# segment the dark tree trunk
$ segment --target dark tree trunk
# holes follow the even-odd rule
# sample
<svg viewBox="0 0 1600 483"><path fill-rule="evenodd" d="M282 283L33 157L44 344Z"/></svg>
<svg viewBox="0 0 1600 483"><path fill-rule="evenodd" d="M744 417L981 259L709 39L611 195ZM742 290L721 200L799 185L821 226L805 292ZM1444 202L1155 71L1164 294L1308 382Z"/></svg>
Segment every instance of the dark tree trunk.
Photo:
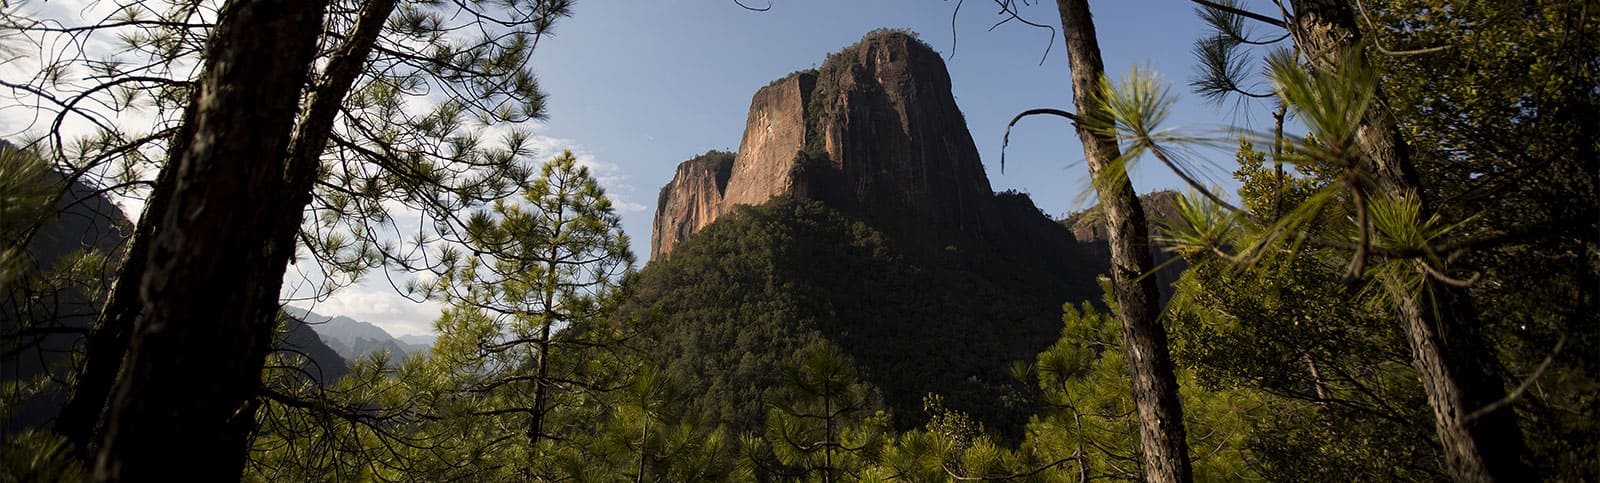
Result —
<svg viewBox="0 0 1600 483"><path fill-rule="evenodd" d="M542 308L548 313L546 317L541 320L540 335L536 343L537 349L535 376L535 391L529 433L530 447L536 447L545 434L546 415L549 411L550 387L552 382L549 376L549 366L553 361L550 356L550 351L554 345L552 340L553 318L548 314L556 311L556 295L554 291L559 285L555 278L555 274L561 273L558 264L560 248L558 242L562 239L567 220L565 216L567 208L563 205L556 214L556 218L550 240L552 244L544 255L544 272L540 274L543 292ZM562 179L562 189L566 180Z"/></svg>
<svg viewBox="0 0 1600 483"><path fill-rule="evenodd" d="M156 191L170 190L169 202L144 217L154 235L145 251L128 254L143 259L143 275L137 280L140 310L133 326L126 366L110 407L94 474L97 481L239 481L253 428L262 365L268 353L278 311L278 295L287 261L293 256L293 234L304 206L285 199L297 197L288 179L299 169L285 164L301 95L322 28L323 3L316 0L288 0L279 2L229 2L221 10L209 44L198 90L184 121L186 139L176 140L165 170L175 170ZM285 233L285 220L295 221Z"/></svg>
<svg viewBox="0 0 1600 483"><path fill-rule="evenodd" d="M227 5L208 46L208 61L200 88L196 90L145 214L89 349L77 389L58 426L76 442L93 440L95 421L132 346L108 421L95 476L103 480L138 479L182 470L199 479L238 479L247 453L261 368L277 323L277 295L304 207L309 203L319 161L337 111L362 69L396 0L375 0L362 5L357 21L305 98L306 111L296 127L300 93L321 28L322 2L310 0L274 6ZM214 417L192 422L182 433L149 430L202 408ZM187 403L183 386L204 387L212 380L227 381ZM147 452L160 451L182 459L165 467ZM210 451L186 454L176 449L199 447ZM260 51L277 54L251 62ZM202 455L206 464L195 464L191 458Z"/></svg>
<svg viewBox="0 0 1600 483"><path fill-rule="evenodd" d="M90 443L96 439L98 427L126 355L132 327L139 312L138 280L142 278L146 258L132 254L147 252L155 224L146 218L165 209L172 183L169 179L175 171L163 170L138 224L125 259L96 323L86 342L84 362L74 380L72 392L55 423L55 431L64 437L86 461L91 453ZM179 138L184 138L184 130L180 129Z"/></svg>
<svg viewBox="0 0 1600 483"><path fill-rule="evenodd" d="M1449 473L1458 481L1532 481L1531 470L1521 458L1527 450L1511 404L1473 419L1468 415L1504 398L1506 393L1500 379L1489 375L1474 358L1494 356L1484 349L1480 338L1468 324L1478 323L1467 301L1456 298L1455 289L1431 282L1427 289L1438 295L1432 300L1414 293L1395 293L1401 315L1405 319L1413 360L1433 412L1437 435L1444 450ZM1401 292L1407 288L1391 290Z"/></svg>
<svg viewBox="0 0 1600 483"><path fill-rule="evenodd" d="M1449 472L1457 481L1525 480L1531 472L1522 459L1527 449L1514 412L1509 405L1472 419L1469 415L1506 397L1504 385L1486 366L1495 357L1477 332L1480 323L1467 291L1438 281L1422 273L1424 283L1418 287L1390 287L1407 332L1414 364L1435 417L1436 433L1443 447ZM1412 195L1422 197L1424 220L1432 213L1415 167L1381 91L1358 125L1357 140L1363 160L1362 169L1371 172L1372 191L1389 196ZM1348 3L1336 0L1298 0L1292 3L1296 14L1290 29L1315 68L1331 68L1348 55L1362 55L1361 35Z"/></svg>
<svg viewBox="0 0 1600 483"><path fill-rule="evenodd" d="M1396 128L1391 114L1383 103L1381 88L1372 106L1363 116L1357 130L1356 138L1363 155L1371 164L1365 168L1372 170L1372 178L1378 190L1391 196L1403 195L1409 189L1422 196L1419 177L1409 158L1402 135ZM1338 0L1302 0L1294 2L1296 15L1290 27L1296 42L1318 69L1329 69L1339 64L1345 55L1359 54L1360 43L1353 14L1347 5Z"/></svg>
<svg viewBox="0 0 1600 483"><path fill-rule="evenodd" d="M159 226L153 218L168 209L176 171L163 169L145 206L107 299L98 315L96 323L86 342L84 362L77 373L70 396L55 424L55 431L64 437L87 462L92 462L91 443L98 440L102 414L107 406L125 359L134 325L141 305L139 290L146 264L146 254ZM185 123L181 125L169 143L169 153L184 152L193 135L191 120L198 105L198 91L191 94L184 116Z"/></svg>
<svg viewBox="0 0 1600 483"><path fill-rule="evenodd" d="M1149 250L1146 216L1125 173L1107 174L1108 170L1123 169L1114 162L1121 156L1115 139L1101 136L1079 124L1077 129L1108 226L1113 290L1123 328L1123 341L1133 386L1133 397L1139 418L1146 479L1152 482L1186 482L1192 480L1182 409L1165 329L1159 319L1160 312L1156 280L1152 273L1154 265ZM1095 94L1105 73L1087 0L1058 0L1071 73L1075 103L1080 116L1089 118L1100 109Z"/></svg>
<svg viewBox="0 0 1600 483"><path fill-rule="evenodd" d="M548 354L551 347L550 332L550 322L546 321L541 333L541 338L537 344L538 352L536 359L534 396L533 405L529 426L529 443L531 447L536 447L545 434L545 418L548 411L549 387L551 383L548 372L548 366L551 362Z"/></svg>

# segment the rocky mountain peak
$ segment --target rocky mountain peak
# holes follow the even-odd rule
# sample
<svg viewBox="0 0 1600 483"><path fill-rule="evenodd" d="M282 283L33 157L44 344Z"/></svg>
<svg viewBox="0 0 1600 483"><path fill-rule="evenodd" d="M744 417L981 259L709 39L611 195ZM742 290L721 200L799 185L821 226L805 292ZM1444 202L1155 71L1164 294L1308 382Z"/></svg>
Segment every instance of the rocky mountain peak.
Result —
<svg viewBox="0 0 1600 483"><path fill-rule="evenodd" d="M759 204L778 197L817 199L843 211L854 213L890 232L951 243L979 237L994 226L994 196L963 117L950 91L950 78L940 55L910 34L896 31L879 31L829 57L818 70L792 73L755 92L739 151L731 157L703 155L680 165L674 179L662 189L652 240L652 257L661 256L737 204Z"/></svg>

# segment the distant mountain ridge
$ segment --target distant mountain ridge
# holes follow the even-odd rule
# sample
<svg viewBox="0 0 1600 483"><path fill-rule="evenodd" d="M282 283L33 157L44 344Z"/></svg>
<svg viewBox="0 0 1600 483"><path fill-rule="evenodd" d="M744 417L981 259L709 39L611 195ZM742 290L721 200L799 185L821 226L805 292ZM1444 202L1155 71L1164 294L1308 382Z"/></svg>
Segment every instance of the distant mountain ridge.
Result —
<svg viewBox="0 0 1600 483"><path fill-rule="evenodd" d="M15 285L0 287L0 333L8 336L0 342L0 383L31 381L40 376L63 382L71 380L74 369L71 359L74 348L81 346L98 312L100 301L92 295L108 291L115 276L116 265L103 262L90 270L92 290L73 285L54 287L17 280ZM33 182L37 185L62 190L59 198L38 220L37 230L25 246L27 256L16 268L33 275L44 275L56 268L57 264L78 251L95 251L112 260L120 256L119 251L132 232L132 224L102 191L55 170L46 170ZM67 392L64 385L50 388L30 399L20 401L9 417L0 420L0 438L10 431L42 425L55 416L66 400ZM23 163L22 157L35 155L0 139L0 163ZM20 231L0 233L6 239L0 248L11 245ZM25 228L29 220L7 219L4 224L16 228ZM31 290L46 290L40 293L25 293Z"/></svg>
<svg viewBox="0 0 1600 483"><path fill-rule="evenodd" d="M286 306L285 311L296 317L306 321L306 325L316 332L323 342L347 361L353 361L358 358L381 352L387 352L396 359L429 351L436 336L424 336L414 335L395 337L377 325L343 316L328 317L299 307Z"/></svg>
<svg viewBox="0 0 1600 483"><path fill-rule="evenodd" d="M429 349L438 340L438 335L405 335L395 338L400 342L415 347L421 347L425 350Z"/></svg>

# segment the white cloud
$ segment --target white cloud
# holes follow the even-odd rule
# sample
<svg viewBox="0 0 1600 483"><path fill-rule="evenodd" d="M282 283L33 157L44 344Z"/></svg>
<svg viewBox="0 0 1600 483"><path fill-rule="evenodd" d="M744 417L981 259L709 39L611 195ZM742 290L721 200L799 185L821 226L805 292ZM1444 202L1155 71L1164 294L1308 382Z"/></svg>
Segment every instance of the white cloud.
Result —
<svg viewBox="0 0 1600 483"><path fill-rule="evenodd" d="M649 206L636 202L614 199L613 200L616 211L623 213L646 213L652 211Z"/></svg>
<svg viewBox="0 0 1600 483"><path fill-rule="evenodd" d="M636 189L628 183L629 179L617 162L604 161L574 140L559 138L537 134L541 126L536 126L534 134L530 136L529 143L535 150L533 162L541 163L567 150L572 151L579 165L587 167L592 175L602 186L618 211L622 213L635 213L648 211L649 207L632 199Z"/></svg>
<svg viewBox="0 0 1600 483"><path fill-rule="evenodd" d="M337 292L323 302L301 302L293 304L325 316L343 316L377 325L396 337L407 335L433 335L433 322L442 311L443 305L435 301L416 302L401 296L383 280L364 282Z"/></svg>
<svg viewBox="0 0 1600 483"><path fill-rule="evenodd" d="M104 78L87 66L90 62L117 61L127 67L149 64L150 59L138 50L126 48L124 39L142 28L131 26L73 33L32 31L20 33L0 33L0 46L6 55L0 58L0 77L9 83L39 87L58 99L74 98L103 85ZM74 111L58 117L62 109L57 103L22 89L9 89L0 96L0 136L15 141L40 137L52 128L69 147L78 139L94 135L102 127L115 127L128 139L139 138L158 129L161 121L150 97L140 97L131 104L116 108L116 90L103 90L76 103ZM55 0L19 5L14 13L21 18L38 20L46 27L68 29L102 23L116 19L134 9L117 3L94 0ZM198 68L197 57L179 59L169 64L156 64L139 73L147 76L179 79L193 76ZM121 208L130 221L137 221L145 204L143 189L130 194L112 193L112 201ZM61 65L62 70L56 82L44 82L40 77L46 63ZM153 169L137 168L140 179L153 180L156 174ZM206 22L211 13L202 8L197 22ZM110 169L100 168L96 176L108 175ZM141 84L128 84L136 89Z"/></svg>

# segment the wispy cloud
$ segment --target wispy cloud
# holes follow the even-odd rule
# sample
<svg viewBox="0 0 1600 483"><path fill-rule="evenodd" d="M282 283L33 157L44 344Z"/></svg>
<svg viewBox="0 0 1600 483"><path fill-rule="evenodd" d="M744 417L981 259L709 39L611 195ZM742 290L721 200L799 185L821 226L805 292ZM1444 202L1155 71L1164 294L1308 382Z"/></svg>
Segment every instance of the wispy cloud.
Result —
<svg viewBox="0 0 1600 483"><path fill-rule="evenodd" d="M617 162L609 160L603 160L575 140L553 137L539 134L541 126L535 128L529 142L535 150L535 162L541 163L566 150L572 151L579 165L585 166L606 191L618 211L622 213L642 213L649 210L649 206L632 199L637 190L629 182L629 178Z"/></svg>

